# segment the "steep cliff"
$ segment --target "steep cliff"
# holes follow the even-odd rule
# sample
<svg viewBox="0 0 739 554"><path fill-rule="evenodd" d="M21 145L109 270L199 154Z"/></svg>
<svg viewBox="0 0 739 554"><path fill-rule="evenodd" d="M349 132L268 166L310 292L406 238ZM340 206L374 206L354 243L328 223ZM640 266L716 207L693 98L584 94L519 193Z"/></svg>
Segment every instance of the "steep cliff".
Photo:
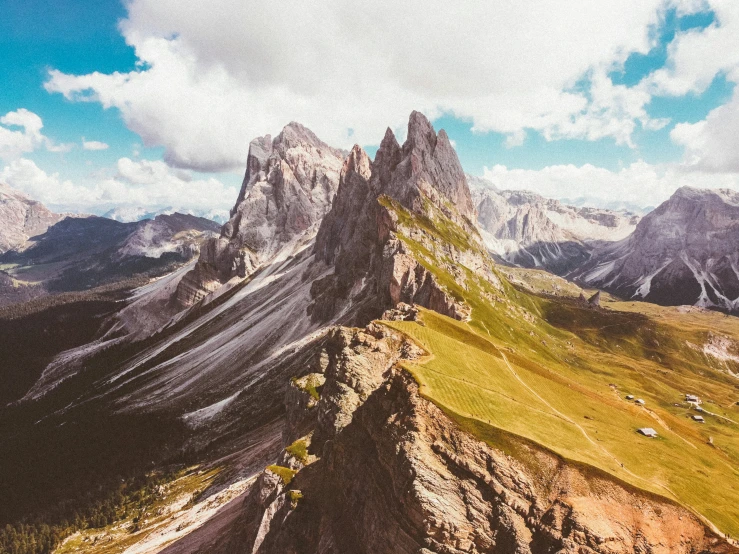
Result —
<svg viewBox="0 0 739 554"><path fill-rule="evenodd" d="M191 305L235 276L245 277L286 249L299 249L300 245L311 239L324 215L328 212L337 189L341 167L346 153L325 144L312 131L294 122L287 125L273 141L269 135L253 140L249 148L246 171L241 190L228 222L222 227L221 236L208 242L202 247L198 264L181 282L177 291L177 299L183 307Z"/></svg>
<svg viewBox="0 0 739 554"><path fill-rule="evenodd" d="M436 133L426 117L415 111L409 118L407 138L402 148L389 128L372 163L361 148L356 145L343 165L339 187L333 207L324 220L318 233L314 250L317 262L335 268L331 274L314 284L312 291L315 301L311 312L313 319L325 319L338 312L349 313L357 322L366 322L399 302L417 303L458 319L466 318L469 310L449 295L424 264L424 250L446 260L450 266L465 266L485 274L492 280L496 279L490 268L490 262L474 224L475 212L462 168L445 132ZM400 237L407 237L417 248ZM449 242L448 237L457 237L457 241Z"/></svg>
<svg viewBox="0 0 739 554"><path fill-rule="evenodd" d="M566 461L548 451L512 435L491 433L484 443L465 432L433 404L422 397L414 380L397 362L421 358L424 352L401 335L374 323L364 330L336 329L327 338L312 370L323 383L315 393L293 385L286 398L289 426L283 436L284 452L278 464L265 470L244 501L242 516L213 552L290 553L315 552L328 553L553 553L557 552L622 553L642 552L659 553L738 552L705 527L691 512L664 499L641 492L606 475ZM408 306L388 317L417 317Z"/></svg>

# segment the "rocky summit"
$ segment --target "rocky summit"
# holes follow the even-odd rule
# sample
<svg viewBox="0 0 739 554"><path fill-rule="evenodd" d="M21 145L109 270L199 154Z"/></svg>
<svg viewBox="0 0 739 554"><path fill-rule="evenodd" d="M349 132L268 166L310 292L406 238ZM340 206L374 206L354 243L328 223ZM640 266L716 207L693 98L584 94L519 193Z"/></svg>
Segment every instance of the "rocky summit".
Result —
<svg viewBox="0 0 739 554"><path fill-rule="evenodd" d="M346 153L325 144L312 131L293 121L273 140L269 135L255 139L250 144L245 175L239 195L228 222L222 227L220 237L207 242L202 248L198 264L179 285L178 298L183 306L191 305L235 276L244 277L254 272L260 265L276 256L285 249L298 248L312 237L324 215L330 210L332 200L337 190L340 170Z"/></svg>
<svg viewBox="0 0 739 554"><path fill-rule="evenodd" d="M52 225L63 219L64 215L54 213L49 210L41 203L33 200L26 195L0 182L0 254L12 249L23 248L29 238L42 234Z"/></svg>
<svg viewBox="0 0 739 554"><path fill-rule="evenodd" d="M461 261L484 272L486 256L474 224L475 212L462 168L445 132L436 133L426 117L414 111L409 118L407 138L402 148L389 128L372 163L361 147L355 146L343 166L337 196L318 233L315 246L316 260L335 268L331 274L315 282L312 291L315 301L310 311L314 318L327 318L338 312L355 313L358 321L367 321L402 301L432 307L454 318L465 318L466 309L445 292L399 235L414 236L425 249L444 251L450 262ZM440 239L433 221L444 221L445 226L461 236L469 237L474 246L455 244ZM414 222L418 219L428 223L430 233L419 232Z"/></svg>

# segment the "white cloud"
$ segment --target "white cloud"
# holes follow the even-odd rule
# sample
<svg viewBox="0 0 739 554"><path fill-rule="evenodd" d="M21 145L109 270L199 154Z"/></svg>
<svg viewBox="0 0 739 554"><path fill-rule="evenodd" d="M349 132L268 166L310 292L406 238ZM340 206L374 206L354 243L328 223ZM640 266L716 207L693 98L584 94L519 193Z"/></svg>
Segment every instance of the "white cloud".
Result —
<svg viewBox="0 0 739 554"><path fill-rule="evenodd" d="M83 136L82 141L82 146L84 150L95 151L105 150L109 148L109 145L106 143L98 141L86 141Z"/></svg>
<svg viewBox="0 0 739 554"><path fill-rule="evenodd" d="M703 93L718 75L722 75L730 82L739 83L739 3L733 0L702 0L703 8L710 7L715 13L715 22L704 29L694 29L677 34L669 46L667 64L644 80L644 87L653 94L677 96ZM701 172L739 172L739 95L735 86L735 93L727 103L712 110L704 120L695 123L679 122L670 132L671 141L684 147L683 168Z"/></svg>
<svg viewBox="0 0 739 554"><path fill-rule="evenodd" d="M617 144L625 144L633 148L632 135L639 121L647 129L659 129L669 122L664 119L650 119L644 106L652 99L644 86L627 87L623 85L614 85L601 67L591 75L591 100L585 109L576 117L569 119L564 119L544 130L544 134L547 139L566 138L578 138L590 140L597 140L612 136Z"/></svg>
<svg viewBox="0 0 739 554"><path fill-rule="evenodd" d="M686 166L693 169L720 172L734 172L739 173L739 90L735 90L733 97L729 102L711 111L706 119L693 124L686 123L678 124L671 132L670 137L676 143L685 146L685 162Z"/></svg>
<svg viewBox="0 0 739 554"><path fill-rule="evenodd" d="M127 42L134 47L142 66L130 73L71 75L52 70L45 88L73 99L119 108L127 126L140 135L147 146L164 145L166 161L175 166L207 170L243 167L248 142L255 136L272 133L291 120L303 122L329 143L346 147L354 143L377 144L387 125L401 129L411 109L420 109L432 118L446 112L471 121L476 131L496 131L509 134L508 146L522 143L526 129L538 130L550 138L573 137L591 139L609 137L628 145L637 122L651 128L664 123L650 121L643 109L650 96L646 90L615 86L606 75L634 52L645 53L654 45L650 30L670 0L604 0L452 3L441 0L380 1L362 6L348 0L265 2L220 1L217 6L192 0L133 0L128 3L129 17L120 25ZM587 92L577 87L585 76L594 80Z"/></svg>
<svg viewBox="0 0 739 554"><path fill-rule="evenodd" d="M123 209L129 207L144 208L149 211L174 210L199 214L222 215L227 214L239 191L234 187L228 187L215 178L195 179L190 172L182 170L171 170L163 161L134 161L128 158L119 158L113 173L94 180L93 184L88 186L61 179L58 173L47 173L36 165L31 159L21 158L10 162L0 172L0 181L20 190L51 208L60 211L103 213L114 208Z"/></svg>
<svg viewBox="0 0 739 554"><path fill-rule="evenodd" d="M716 22L704 29L692 29L678 34L668 47L668 58L665 67L654 72L645 83L654 94L680 96L690 93L701 93L710 85L716 75L722 73L735 82L739 81L739 12L739 4L734 0L712 0L706 2L715 14Z"/></svg>
<svg viewBox="0 0 739 554"><path fill-rule="evenodd" d="M13 112L9 112L0 118L0 158L5 160L17 158L42 146L45 138L41 132L43 125L41 118L36 114L25 109L20 109Z"/></svg>
<svg viewBox="0 0 739 554"><path fill-rule="evenodd" d="M69 144L58 144L42 134L43 121L38 115L26 109L22 108L15 111L7 113L0 118L0 160L13 160L43 147L52 152L69 152L73 145Z"/></svg>
<svg viewBox="0 0 739 554"><path fill-rule="evenodd" d="M539 170L512 169L499 165L484 170L484 176L500 189L531 190L545 197L571 200L586 199L590 205L603 206L615 206L625 204L633 204L643 208L657 205L667 199L674 191L683 186L702 188L730 188L739 191L739 174L718 174L701 171L686 171L678 165L651 165L640 160L618 171L613 171L588 164L578 167L570 164L550 166Z"/></svg>

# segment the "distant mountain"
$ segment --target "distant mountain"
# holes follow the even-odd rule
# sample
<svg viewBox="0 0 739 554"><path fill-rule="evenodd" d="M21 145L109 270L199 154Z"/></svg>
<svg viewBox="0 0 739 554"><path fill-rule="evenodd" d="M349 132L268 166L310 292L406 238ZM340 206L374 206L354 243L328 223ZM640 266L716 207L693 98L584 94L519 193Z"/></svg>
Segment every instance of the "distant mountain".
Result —
<svg viewBox="0 0 739 554"><path fill-rule="evenodd" d="M692 304L704 307L715 307L735 312L739 310L739 193L730 190L718 189L710 190L685 187L679 189L666 201L639 222L633 234L617 243L604 245L594 251L591 260L573 273L572 277L583 283L610 291L626 298L634 298L666 305Z"/></svg>
<svg viewBox="0 0 739 554"><path fill-rule="evenodd" d="M625 200L605 201L601 198L593 197L578 197L576 198L560 198L559 200L562 204L574 207L596 207L602 209L613 211L624 211L633 213L641 216L645 215L654 209L654 206L644 206Z"/></svg>
<svg viewBox="0 0 739 554"><path fill-rule="evenodd" d="M1 207L14 216L1 221L17 223L5 226L8 244L13 243L14 249L5 251L0 257L5 273L0 285L4 292L0 305L21 301L36 296L40 293L84 290L141 274L155 274L188 260L198 254L200 242L216 233L219 227L216 222L184 214L159 215L154 218L125 224L105 217L89 216L70 217L54 214L42 205L14 192L4 195L12 200L4 201ZM19 222L23 216L28 224L21 226Z"/></svg>
<svg viewBox="0 0 739 554"><path fill-rule="evenodd" d="M225 223L228 219L228 210L211 210L207 211L168 207L158 209L154 209L134 206L124 206L114 208L106 212L101 216L125 223L139 221L146 219L153 219L159 215L169 215L177 213L183 213L194 216L211 220L221 224Z"/></svg>
<svg viewBox="0 0 739 554"><path fill-rule="evenodd" d="M630 234L635 228L640 216L630 212L584 207L578 208L564 205L557 200L547 199L529 191L498 191L483 179L468 177L477 207L477 221L486 244L493 253L506 262L523 267L536 267L546 269L561 275L566 274L589 260L592 250L601 241L613 241L621 239Z"/></svg>
<svg viewBox="0 0 739 554"><path fill-rule="evenodd" d="M157 211L152 211L142 207L129 206L127 207L122 207L114 208L104 213L102 217L108 218L117 221L126 223L138 221L145 219L153 219L159 213L170 213L170 210L166 209L159 212Z"/></svg>
<svg viewBox="0 0 739 554"><path fill-rule="evenodd" d="M53 213L42 204L32 199L26 195L0 182L0 254L15 248L22 247L29 238L44 233L52 225L63 219L64 215Z"/></svg>

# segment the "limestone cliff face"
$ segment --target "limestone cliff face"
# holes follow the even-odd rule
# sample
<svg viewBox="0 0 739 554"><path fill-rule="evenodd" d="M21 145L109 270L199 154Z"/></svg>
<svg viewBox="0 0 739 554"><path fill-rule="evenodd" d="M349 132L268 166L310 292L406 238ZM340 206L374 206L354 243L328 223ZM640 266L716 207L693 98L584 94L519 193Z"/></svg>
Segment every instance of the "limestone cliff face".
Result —
<svg viewBox="0 0 739 554"><path fill-rule="evenodd" d="M601 242L621 240L633 231L640 217L634 214L601 209L566 206L556 200L547 199L529 191L498 191L488 180L468 176L468 181L474 186L473 197L477 205L479 225L488 248L496 255L508 263L524 267L540 267L561 275L569 272L588 261L595 245Z"/></svg>
<svg viewBox="0 0 739 554"><path fill-rule="evenodd" d="M51 226L63 219L64 215L54 213L49 210L41 203L33 200L24 194L0 182L0 254L9 250L23 247L30 237L41 235Z"/></svg>
<svg viewBox="0 0 739 554"><path fill-rule="evenodd" d="M244 278L285 249L312 238L322 218L329 210L338 186L339 174L346 153L327 145L308 129L293 121L273 140L269 135L255 139L250 145L245 176L240 193L230 219L222 228L220 237L210 241L202 246L198 266L183 279L178 289L177 298L181 305L189 306L236 275Z"/></svg>
<svg viewBox="0 0 739 554"><path fill-rule="evenodd" d="M401 149L391 134L385 136L382 155L374 162L379 166L373 176L374 188L398 200L404 205L415 211L420 212L424 210L423 201L424 196L446 211L448 217L462 216L471 222L475 221L475 210L464 172L446 133L443 129L437 134L428 120L423 114L414 111L409 118L407 138Z"/></svg>
<svg viewBox="0 0 739 554"><path fill-rule="evenodd" d="M438 408L422 398L412 377L396 365L399 360L417 357L423 353L388 328L374 324L363 330L335 329L322 346L322 363L312 368L326 377L316 404L296 401L297 390L288 393L287 407L291 421L303 421L303 427L284 434L285 447L312 422L308 465L295 462L287 452L279 463L299 469L289 483L268 468L244 501L242 516L213 552L357 554L558 553L736 553L736 549L712 534L691 512L660 498L642 493L596 472L569 465L555 455L510 436L492 436L489 445L465 433ZM413 317L411 308L395 314Z"/></svg>
<svg viewBox="0 0 739 554"><path fill-rule="evenodd" d="M703 307L715 307L737 313L739 309L739 254L736 247L739 236L739 196L735 191L719 189L712 190L681 187L667 200L640 221L633 234L619 242L596 249L589 263L579 268L571 276L586 284L599 287L627 298L634 298L665 305L694 304Z"/></svg>
<svg viewBox="0 0 739 554"><path fill-rule="evenodd" d="M312 292L315 300L311 314L314 319L327 319L338 312L353 314L353 321L363 324L399 302L417 303L458 319L469 316L467 308L452 298L436 281L416 254L398 237L401 233L435 253L442 249L445 258L495 279L474 225L475 211L463 171L444 131L437 133L422 114L413 111L408 122L408 137L402 148L389 128L372 163L361 147L355 146L343 166L338 190L332 209L325 218L316 238L315 253L317 261L335 268L333 274L315 283ZM451 244L446 237L441 241L427 230L421 230L399 218L399 211L405 211L433 225L439 217L452 222L469 238L472 248Z"/></svg>

